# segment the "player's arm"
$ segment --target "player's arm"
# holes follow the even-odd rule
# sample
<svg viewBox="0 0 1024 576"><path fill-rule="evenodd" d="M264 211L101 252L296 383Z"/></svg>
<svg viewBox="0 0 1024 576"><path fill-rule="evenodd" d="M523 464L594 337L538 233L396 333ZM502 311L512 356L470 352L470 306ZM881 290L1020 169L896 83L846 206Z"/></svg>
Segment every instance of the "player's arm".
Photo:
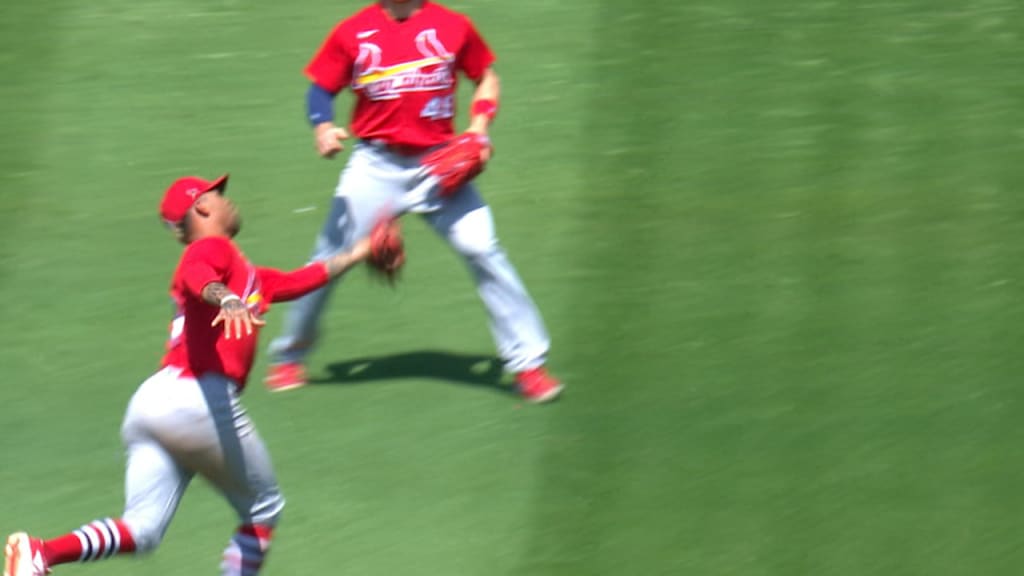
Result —
<svg viewBox="0 0 1024 576"><path fill-rule="evenodd" d="M322 262L315 262L293 271L285 272L270 268L257 268L265 291L272 302L288 301L298 298L323 286L333 279L342 275L368 257L370 250L370 240L366 238L357 243L351 250L340 252Z"/></svg>
<svg viewBox="0 0 1024 576"><path fill-rule="evenodd" d="M343 150L343 146L341 142L349 137L348 133L342 128L335 125L333 110L334 99L337 93L331 92L316 83L312 82L307 92L307 114L310 122L314 129L316 147L319 154L325 158L332 158L339 152Z"/></svg>
<svg viewBox="0 0 1024 576"><path fill-rule="evenodd" d="M457 54L457 67L477 85L470 106L468 133L478 135L486 145L480 152L480 160L486 163L492 154L488 133L491 124L497 114L500 96L500 83L499 78L493 67L496 59L486 42L469 19L467 17L465 41Z"/></svg>
<svg viewBox="0 0 1024 576"><path fill-rule="evenodd" d="M470 108L470 123L466 131L486 136L490 126L496 116L500 97L500 80L493 68L488 67L483 73L477 82L476 87Z"/></svg>
<svg viewBox="0 0 1024 576"><path fill-rule="evenodd" d="M332 158L343 149L341 141L349 137L347 132L334 124L333 104L335 96L350 82L352 71L352 59L344 41L343 24L339 24L326 38L305 69L305 74L311 83L307 92L307 108L308 118L314 129L316 147L321 157Z"/></svg>
<svg viewBox="0 0 1024 576"><path fill-rule="evenodd" d="M231 339L233 333L235 338L241 339L243 331L246 336L251 335L253 331L253 326L265 325L265 321L258 317L242 302L241 297L235 294L224 284L220 282L211 282L202 289L201 298L208 304L219 307L220 311L211 324L213 326L223 323L224 327L224 335L226 339Z"/></svg>
<svg viewBox="0 0 1024 576"><path fill-rule="evenodd" d="M214 326L223 323L225 339L241 338L245 335L251 335L253 327L264 324L263 320L253 315L238 296L225 285L226 275L234 256L233 250L228 242L218 239L210 238L193 243L187 248L180 267L183 284L186 292L219 309L218 314L210 325Z"/></svg>
<svg viewBox="0 0 1024 576"><path fill-rule="evenodd" d="M494 59L478 35L473 35L477 42L466 44L477 48L466 50L467 54L476 57L462 59L461 69L477 84L470 108L470 122L465 133L423 157L421 163L427 172L438 179L438 193L440 197L447 198L457 193L468 182L481 173L493 155L493 148L488 134L490 126L496 116L500 94L500 79L490 64Z"/></svg>

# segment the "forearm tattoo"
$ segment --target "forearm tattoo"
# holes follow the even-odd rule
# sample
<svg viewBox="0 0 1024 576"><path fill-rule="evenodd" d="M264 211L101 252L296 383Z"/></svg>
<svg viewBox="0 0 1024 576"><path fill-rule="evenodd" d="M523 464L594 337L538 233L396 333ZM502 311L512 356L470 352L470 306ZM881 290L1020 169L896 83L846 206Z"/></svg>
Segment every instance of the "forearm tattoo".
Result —
<svg viewBox="0 0 1024 576"><path fill-rule="evenodd" d="M234 295L228 287L221 283L217 282L213 282L204 287L202 293L202 297L205 302L214 306L222 307L227 310L231 310L237 308L244 308L244 304L238 299L233 299L221 305L222 301L226 296Z"/></svg>

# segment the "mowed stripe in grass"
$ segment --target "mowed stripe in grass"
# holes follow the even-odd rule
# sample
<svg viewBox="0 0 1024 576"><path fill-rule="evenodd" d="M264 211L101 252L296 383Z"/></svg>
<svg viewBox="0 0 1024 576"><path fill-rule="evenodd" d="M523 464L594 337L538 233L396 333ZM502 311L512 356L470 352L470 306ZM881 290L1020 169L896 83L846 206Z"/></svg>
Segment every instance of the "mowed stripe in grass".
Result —
<svg viewBox="0 0 1024 576"><path fill-rule="evenodd" d="M1004 128L1018 115L1007 99L1007 23L996 5L975 12L928 15L912 3L806 10L794 3L730 3L673 9L661 3L631 12L615 8L601 39L608 50L594 60L618 73L598 73L606 90L593 107L596 145L587 149L595 176L590 197L592 259L604 264L580 293L577 305L591 314L575 351L593 371L561 425L566 441L551 449L551 460L574 466L549 466L548 496L538 501L540 533L533 566L541 573L614 571L617 564L667 574L684 567L703 573L856 573L864 569L964 571L980 567L999 571L1013 564L1012 539L995 537L1014 516L995 503L1006 497L1018 509L1001 476L1020 474L991 460L1013 443L1008 409L1017 399L1004 382L1020 364L1007 340L1020 309L1011 298L1016 224L998 210L1019 211L1006 185L1017 171L1007 160L1019 147ZM966 521L980 527L971 537L957 532L965 501L976 505ZM975 50L997 55L987 67L978 68ZM894 31L892 17L919 18ZM657 95L647 87L654 76L662 80ZM929 517L926 529L913 520Z"/></svg>
<svg viewBox="0 0 1024 576"><path fill-rule="evenodd" d="M676 223L685 193L675 179L684 170L674 154L682 134L676 99L684 97L677 61L679 32L686 29L678 8L600 4L589 53L585 60L588 116L573 158L585 173L584 187L576 198L572 250L580 259L573 263L572 331L561 349L573 371L565 399L551 425L542 479L534 496L533 538L521 574L659 573L675 564L679 534L675 509L680 478L675 439L686 426L673 411L687 385L679 379L678 360L685 336L679 335L679 308L674 298L688 283L688 270L680 266L689 251Z"/></svg>

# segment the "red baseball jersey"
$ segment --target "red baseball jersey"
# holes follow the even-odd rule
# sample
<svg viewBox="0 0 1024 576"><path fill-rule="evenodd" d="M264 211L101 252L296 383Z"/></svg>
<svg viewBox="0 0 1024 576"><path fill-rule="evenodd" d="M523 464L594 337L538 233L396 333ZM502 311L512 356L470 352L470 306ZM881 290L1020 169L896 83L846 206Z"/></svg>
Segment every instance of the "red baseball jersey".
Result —
<svg viewBox="0 0 1024 576"><path fill-rule="evenodd" d="M172 280L171 295L177 308L167 349L162 365L183 368L183 375L196 377L211 372L223 374L238 383L240 389L244 388L255 357L259 328L254 326L254 334L240 338L225 339L223 325L210 326L219 312L219 307L208 304L201 297L202 288L213 282L223 283L257 315L265 314L271 303L294 299L326 284L328 280L327 268L321 263L314 263L291 272L253 266L230 239L222 237L208 237L195 242L186 247Z"/></svg>
<svg viewBox="0 0 1024 576"><path fill-rule="evenodd" d="M420 10L405 21L394 21L379 3L375 3L336 25L305 69L308 77L325 90L335 94L349 85L357 98L350 127L358 138L379 139L394 145L429 147L450 139L454 132L455 97L458 70L474 81L479 80L496 59L468 17L427 0Z"/></svg>

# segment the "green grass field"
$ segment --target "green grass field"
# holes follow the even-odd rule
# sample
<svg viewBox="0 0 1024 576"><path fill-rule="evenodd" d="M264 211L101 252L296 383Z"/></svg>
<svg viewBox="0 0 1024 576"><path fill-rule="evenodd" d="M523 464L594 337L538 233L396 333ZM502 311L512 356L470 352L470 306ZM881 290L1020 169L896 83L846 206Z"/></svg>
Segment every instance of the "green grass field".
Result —
<svg viewBox="0 0 1024 576"><path fill-rule="evenodd" d="M276 397L263 390L264 357L244 400L270 446L289 503L266 574L441 575L990 576L1019 574L1024 562L1022 430L1024 203L1019 188L1024 172L1024 21L1017 1L651 0L632 4L607 0L453 0L449 5L471 14L500 57L505 101L493 134L499 153L481 181L505 244L543 312L554 340L550 366L570 385L564 401L545 408L524 407L494 367L484 313L459 262L423 224L408 222L410 263L397 290L382 288L358 270L335 295L311 369L319 384ZM0 355L3 432L0 436L0 533L23 528L47 537L121 511L123 460L118 431L126 400L159 361L170 311L165 289L180 249L157 222L156 205L163 188L178 174L232 172L232 195L248 220L239 242L256 262L287 268L304 262L342 164L316 159L304 115L302 67L333 23L361 5L354 1L8 0L0 17ZM59 574L213 574L235 519L211 488L197 480L154 557L59 568ZM278 307L263 342L279 330L283 307Z"/></svg>

